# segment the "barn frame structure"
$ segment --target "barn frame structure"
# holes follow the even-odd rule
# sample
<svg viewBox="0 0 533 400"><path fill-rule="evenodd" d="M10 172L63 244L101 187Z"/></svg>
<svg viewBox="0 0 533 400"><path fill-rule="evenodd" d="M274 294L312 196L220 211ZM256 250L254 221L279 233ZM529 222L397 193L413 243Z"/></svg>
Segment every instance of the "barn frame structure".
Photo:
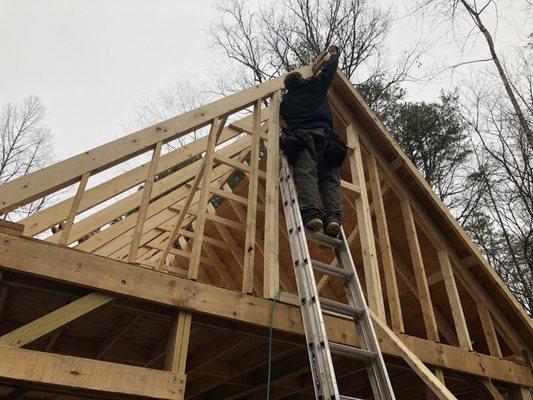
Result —
<svg viewBox="0 0 533 400"><path fill-rule="evenodd" d="M279 105L284 82L281 76L1 185L0 190L0 294L0 394L5 399L34 399L139 398L207 400L265 399L270 376L270 399L314 399L291 257L279 194ZM337 72L328 96L334 112L334 130L352 149L341 170L345 213L344 227L374 321L397 399L488 399L531 400L533 329L530 318L341 71ZM334 359L341 392L360 398L373 398L364 365L349 359ZM332 313L325 316L329 340L358 347L353 321ZM23 206L71 187L76 190L16 223L6 220ZM345 302L342 282L316 274L321 296ZM151 158L106 180L96 178L144 154ZM166 145L206 126L210 133L176 147ZM311 246L313 258L332 265L337 263L328 250ZM299 70L306 78L319 70L322 59Z"/></svg>

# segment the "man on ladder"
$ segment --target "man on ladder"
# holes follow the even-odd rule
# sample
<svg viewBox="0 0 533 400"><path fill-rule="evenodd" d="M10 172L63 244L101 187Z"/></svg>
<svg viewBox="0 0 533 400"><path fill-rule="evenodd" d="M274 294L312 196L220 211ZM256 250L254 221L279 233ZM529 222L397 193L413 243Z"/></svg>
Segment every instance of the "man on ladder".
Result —
<svg viewBox="0 0 533 400"><path fill-rule="evenodd" d="M304 80L299 72L289 73L283 81L287 90L280 105L280 114L286 125L286 136L281 146L293 169L303 221L307 229L315 232L321 231L325 225L325 233L336 238L340 231L342 212L342 200L339 168L345 157L345 145L333 136L332 116L326 93L331 86L338 64L338 46L332 46L328 49L329 58L322 70L314 76Z"/></svg>
<svg viewBox="0 0 533 400"><path fill-rule="evenodd" d="M362 400L355 397L344 396L340 393L334 369L334 355L357 359L365 364L369 380L375 400L396 400L393 391L347 241L341 226L342 206L339 169L346 155L346 145L333 136L331 111L327 99L327 92L333 80L338 64L338 50L335 45L328 49L330 57L325 66L318 74L305 81L298 72L288 74L284 82L287 90L280 107L280 113L288 128L281 147L287 157L282 159L280 174L280 187L299 298L316 400ZM360 343L360 349L340 343L329 342L322 310L344 315L352 320ZM314 270L343 281L346 292L347 303L320 297L314 275ZM311 258L308 239L334 251L338 262L336 267ZM324 225L327 236L321 233ZM293 165L292 173L287 162Z"/></svg>

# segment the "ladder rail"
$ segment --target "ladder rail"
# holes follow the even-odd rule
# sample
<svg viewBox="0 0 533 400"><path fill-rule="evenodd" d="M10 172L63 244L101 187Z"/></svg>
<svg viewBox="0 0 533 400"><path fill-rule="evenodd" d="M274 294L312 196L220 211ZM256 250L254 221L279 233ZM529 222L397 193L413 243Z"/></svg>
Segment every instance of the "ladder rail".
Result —
<svg viewBox="0 0 533 400"><path fill-rule="evenodd" d="M368 375L375 394L379 393L379 399L384 400L395 400L391 383L388 375L383 357L377 338L370 315L366 311L355 324L359 339L367 350L377 353L377 357L375 362L366 366L374 371ZM355 304L350 304L367 310L368 306L364 297L362 286L358 277L345 235L344 229L341 226L341 236L344 243L342 250L336 251L338 259L345 269L347 265L355 277L349 281L345 281L345 287L349 293L348 300Z"/></svg>
<svg viewBox="0 0 533 400"><path fill-rule="evenodd" d="M318 296L314 274L308 272L311 261L309 249L305 236L305 231L300 211L296 190L286 158L282 156L282 170L280 174L282 196L287 226L298 291L300 299L308 352L315 391L317 397L321 395L326 399L332 398L337 399L339 395L331 354L325 331L325 324L318 300ZM315 348L309 347L311 342ZM319 328L313 330L313 326ZM321 348L327 350L321 352ZM317 376L320 378L317 382Z"/></svg>
<svg viewBox="0 0 533 400"><path fill-rule="evenodd" d="M322 234L306 232L300 211L295 184L286 158L282 156L281 160L280 179L280 187L299 298L316 400L356 400L358 399L340 394L335 375L332 353L357 359L366 364L370 384L376 400L395 400L394 394L369 313L364 295L343 229L341 228L340 238L330 238ZM327 333L322 308L347 315L352 317L360 343L360 348L345 345L340 343L328 342ZM314 270L343 279L348 300L348 304L320 298L314 274ZM310 258L308 239L332 248L335 252L338 262L338 268Z"/></svg>

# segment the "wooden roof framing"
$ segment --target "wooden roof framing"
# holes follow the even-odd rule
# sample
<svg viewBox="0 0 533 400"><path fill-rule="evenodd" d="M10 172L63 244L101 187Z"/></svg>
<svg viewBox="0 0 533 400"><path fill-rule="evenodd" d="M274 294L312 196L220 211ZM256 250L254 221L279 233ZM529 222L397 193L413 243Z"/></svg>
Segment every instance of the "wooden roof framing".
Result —
<svg viewBox="0 0 533 400"><path fill-rule="evenodd" d="M66 387L75 396L91 393L168 398L260 398L264 389L264 352L262 330L249 337L249 326L267 327L271 300L283 289L272 327L281 335L302 334L291 258L278 197L278 131L282 76L81 154L0 186L0 214L15 212L18 207L78 183L74 194L15 224L0 224L0 270L8 271L0 290L0 323L3 308L10 318L0 332L0 350L7 358L32 363L79 365L83 371L109 371L112 378L126 373L162 385L159 391L133 384L127 389L94 376L78 385L60 372L40 380L27 371L5 369L0 356L0 392L2 382L25 381L37 388ZM392 371L394 387L401 393L413 393L420 381L407 367L393 358L401 356L440 399L461 398L461 393L487 392L478 398L501 398L498 389L525 399L533 378L526 365L533 346L533 329L530 319L344 75L338 71L329 94L334 116L334 129L354 149L341 170L346 215L344 225L375 318ZM116 325L102 338L90 360L78 361L70 350L57 353L51 350L67 343L62 334L88 318L123 309L133 301L179 310L154 313L170 331L156 339L153 332L145 334L152 344L142 363L126 352L120 356L129 364L145 366L140 370L114 369L103 361L140 322L139 314L121 314ZM308 362L292 337L279 352L279 375L275 380L275 398L309 398ZM30 288L18 275L37 277L31 289L52 296L73 290L68 303L32 318L14 317L15 310L25 308L8 300ZM358 343L350 322L333 315L326 316L330 340L354 345ZM91 187L92 176L144 153L151 160ZM163 145L205 126L210 126L210 134L165 153ZM353 391L366 388L358 380L358 369L340 360L339 375ZM224 320L233 321L241 335L203 342L210 328L221 329ZM318 283L323 296L340 300L344 297L341 283L322 275ZM313 257L334 265L337 259L320 247L312 247ZM304 77L311 75L317 64L300 69ZM262 381L250 389L244 378ZM208 318L215 320L207 331L202 321ZM62 283L51 292L48 280ZM6 346L30 346L28 350L2 348ZM61 229L52 235L49 228L59 225ZM246 351L256 355L247 362ZM214 372L216 364L226 372ZM499 382L497 390L491 380Z"/></svg>

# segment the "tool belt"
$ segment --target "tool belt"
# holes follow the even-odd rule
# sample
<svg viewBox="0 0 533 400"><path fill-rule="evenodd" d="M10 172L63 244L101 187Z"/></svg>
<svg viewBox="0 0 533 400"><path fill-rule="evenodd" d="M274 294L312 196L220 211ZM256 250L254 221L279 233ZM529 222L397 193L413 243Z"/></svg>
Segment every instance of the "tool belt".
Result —
<svg viewBox="0 0 533 400"><path fill-rule="evenodd" d="M343 141L333 135L329 135L325 140L324 147L324 157L338 167L342 165L347 155L348 147ZM280 146L288 160L289 164L293 164L298 154L305 146L305 142L298 137L297 133L288 130L284 130L284 134L280 138Z"/></svg>

